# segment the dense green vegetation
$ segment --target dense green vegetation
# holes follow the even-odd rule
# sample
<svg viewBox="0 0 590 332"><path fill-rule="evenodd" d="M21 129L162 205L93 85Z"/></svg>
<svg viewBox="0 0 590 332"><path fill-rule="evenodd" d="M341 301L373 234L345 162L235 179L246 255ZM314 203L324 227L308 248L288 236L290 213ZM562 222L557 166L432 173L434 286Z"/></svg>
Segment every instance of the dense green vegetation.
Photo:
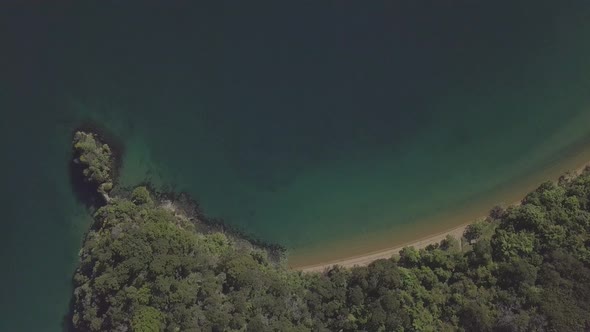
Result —
<svg viewBox="0 0 590 332"><path fill-rule="evenodd" d="M137 188L126 197L115 197L95 212L95 221L88 233L80 254L80 263L74 278L73 325L79 331L458 331L589 331L590 325L590 171L578 177L563 179L559 184L545 183L525 198L520 206L494 210L490 217L471 226L466 232L462 249L457 240L451 238L422 250L405 248L398 257L376 261L368 266L349 269L336 267L322 273L299 273L270 262L263 250L219 233L201 233L193 223L160 203L143 187Z"/></svg>
<svg viewBox="0 0 590 332"><path fill-rule="evenodd" d="M74 134L73 146L76 154L75 162L80 164L83 168L83 174L87 182L96 185L98 192L105 195L113 188L113 166L112 153L110 147L106 144L101 143L96 134L79 131Z"/></svg>

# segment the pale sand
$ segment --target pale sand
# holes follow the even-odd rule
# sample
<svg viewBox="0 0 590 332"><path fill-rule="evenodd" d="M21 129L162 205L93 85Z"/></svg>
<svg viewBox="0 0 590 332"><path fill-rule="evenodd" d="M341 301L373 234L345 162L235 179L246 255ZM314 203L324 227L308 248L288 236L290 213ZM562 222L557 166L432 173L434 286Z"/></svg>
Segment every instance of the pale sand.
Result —
<svg viewBox="0 0 590 332"><path fill-rule="evenodd" d="M471 222L454 228L448 231L428 236L412 242L392 248L387 249L366 254L359 256L346 258L330 262L296 268L299 270L305 272L320 272L335 265L346 267L365 266L374 261L380 259L385 259L390 258L394 255L398 254L404 247L413 247L417 249L424 248L432 244L439 243L449 235L453 236L456 239L460 240L466 228Z"/></svg>
<svg viewBox="0 0 590 332"><path fill-rule="evenodd" d="M370 252L366 254L359 255L316 264L297 267L293 269L305 272L321 272L336 265L344 267L365 266L376 260L383 259L387 259L398 254L404 247L413 247L417 249L422 249L432 244L439 243L449 235L460 241L466 228L478 219L472 221L442 232L427 236L408 243L387 249ZM572 176L581 174L586 168L590 167L590 163L586 162L581 166L577 167L574 171L567 172L562 176ZM520 200L509 205L511 206L520 205Z"/></svg>

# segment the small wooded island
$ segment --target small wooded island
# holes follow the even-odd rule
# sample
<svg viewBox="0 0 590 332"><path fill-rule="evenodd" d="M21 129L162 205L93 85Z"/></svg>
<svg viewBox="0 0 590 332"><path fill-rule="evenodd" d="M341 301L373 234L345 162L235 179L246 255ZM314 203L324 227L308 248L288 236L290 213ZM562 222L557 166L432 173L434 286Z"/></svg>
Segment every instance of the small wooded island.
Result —
<svg viewBox="0 0 590 332"><path fill-rule="evenodd" d="M170 199L141 186L131 190L117 187L112 150L95 133L76 132L74 139L75 159L89 186L103 197L104 201L93 209L94 221L85 238L74 280L74 290L70 320L75 331L446 331L590 331L590 170L574 177L564 177L556 184L548 182L526 196L519 206L494 210L486 220L470 225L461 240L452 238L418 251L410 247L403 249L398 257L376 261L367 266L351 268L335 267L322 273L304 273L287 269L284 259L279 259L266 247L252 244L236 235L227 235L204 223L198 215L179 207Z"/></svg>

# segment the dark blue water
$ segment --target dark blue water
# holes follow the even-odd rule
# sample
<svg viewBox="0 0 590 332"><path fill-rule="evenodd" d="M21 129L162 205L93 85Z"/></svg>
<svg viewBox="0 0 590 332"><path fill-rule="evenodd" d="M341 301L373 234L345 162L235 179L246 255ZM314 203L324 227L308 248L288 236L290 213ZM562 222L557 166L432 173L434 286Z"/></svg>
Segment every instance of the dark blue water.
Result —
<svg viewBox="0 0 590 332"><path fill-rule="evenodd" d="M519 178L559 163L565 152L587 147L590 94L590 4L581 1L558 5L554 2L524 1L485 4L424 2L365 4L361 7L343 3L255 4L169 5L165 8L98 4L5 6L1 11L0 94L2 165L1 299L0 331L58 331L70 297L70 281L83 233L91 220L72 192L67 172L71 131L82 122L93 121L116 135L126 146L121 182L129 186L147 179L162 188L189 191L210 215L217 216L257 237L288 246L294 255L306 248L322 248L322 243L350 239L403 227L424 227L420 222L508 186Z"/></svg>

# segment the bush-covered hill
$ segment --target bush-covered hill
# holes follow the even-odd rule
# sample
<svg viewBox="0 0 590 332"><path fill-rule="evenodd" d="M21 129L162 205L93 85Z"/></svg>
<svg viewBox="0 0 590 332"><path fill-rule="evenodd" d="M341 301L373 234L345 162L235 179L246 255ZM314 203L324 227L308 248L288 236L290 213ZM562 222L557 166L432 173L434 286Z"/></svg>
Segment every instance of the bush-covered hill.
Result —
<svg viewBox="0 0 590 332"><path fill-rule="evenodd" d="M144 187L139 187L127 196L113 197L95 212L95 220L85 239L74 281L72 322L75 329L81 331L590 331L590 171L577 177L564 179L559 184L545 183L525 198L520 206L494 210L491 217L469 228L463 241L471 243L460 250L457 241L451 238L421 251L406 247L398 257L376 261L368 266L349 269L337 267L323 273L303 273L289 270L269 260L265 251L221 233L200 233L192 222L154 199Z"/></svg>

